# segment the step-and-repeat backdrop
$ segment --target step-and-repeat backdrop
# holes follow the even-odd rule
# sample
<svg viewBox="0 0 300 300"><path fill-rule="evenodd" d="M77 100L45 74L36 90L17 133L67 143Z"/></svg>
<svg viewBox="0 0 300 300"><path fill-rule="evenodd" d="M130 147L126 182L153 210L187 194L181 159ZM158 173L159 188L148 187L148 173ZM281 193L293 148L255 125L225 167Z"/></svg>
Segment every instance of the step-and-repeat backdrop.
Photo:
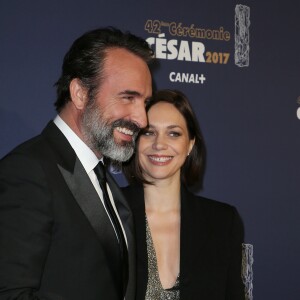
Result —
<svg viewBox="0 0 300 300"><path fill-rule="evenodd" d="M206 142L207 152L207 164L203 188L199 193L207 197L235 205L241 214L245 228L244 263L243 275L248 299L267 300L292 300L300 298L300 258L300 134L300 2L289 0L284 1L178 0L127 1L117 0L104 1L96 0L27 1L11 0L0 2L0 157L4 156L8 151L21 142L39 133L48 121L55 116L54 106L55 96L53 85L59 76L63 57L73 40L86 31L102 26L112 25L144 37L155 51L159 64L153 75L156 88L179 88L189 97L196 113ZM115 175L121 186L126 184L121 173Z"/></svg>

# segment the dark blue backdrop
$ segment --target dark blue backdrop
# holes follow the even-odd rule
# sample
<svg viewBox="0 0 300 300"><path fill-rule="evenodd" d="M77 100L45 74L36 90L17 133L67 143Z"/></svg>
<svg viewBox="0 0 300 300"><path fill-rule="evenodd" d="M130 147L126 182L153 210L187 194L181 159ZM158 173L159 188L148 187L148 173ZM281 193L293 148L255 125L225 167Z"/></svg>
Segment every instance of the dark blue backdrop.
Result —
<svg viewBox="0 0 300 300"><path fill-rule="evenodd" d="M75 38L84 32L99 26L111 25L128 30L145 38L157 38L157 29L166 41L174 40L185 59L160 59L160 68L153 74L157 88L177 88L185 92L191 100L198 117L207 145L208 159L202 195L236 205L245 223L246 242L254 245L254 299L291 300L298 299L300 292L300 265L298 256L300 252L300 220L298 216L300 209L299 173L300 163L300 121L295 113L300 105L296 100L300 95L300 43L299 39L300 25L299 21L300 5L299 1L263 1L183 0L153 1L111 0L106 2L97 0L29 1L0 1L0 86L1 90L0 111L0 156L4 155L17 144L39 133L49 119L55 115L54 107L55 93L53 86L59 75L63 56ZM250 8L249 66L239 67L234 63L235 37L235 8L238 3ZM206 78L203 84L170 81L172 71L180 77L184 73L202 75ZM187 60L193 42L202 44L205 48L206 63ZM206 29L206 39L183 35L181 27ZM229 40L209 38L209 31L222 28L231 35ZM209 54L217 53L212 63L208 62ZM117 175L120 185L125 184L121 176ZM226 64L222 60L228 52L229 58ZM163 45L158 49L162 53L167 53Z"/></svg>

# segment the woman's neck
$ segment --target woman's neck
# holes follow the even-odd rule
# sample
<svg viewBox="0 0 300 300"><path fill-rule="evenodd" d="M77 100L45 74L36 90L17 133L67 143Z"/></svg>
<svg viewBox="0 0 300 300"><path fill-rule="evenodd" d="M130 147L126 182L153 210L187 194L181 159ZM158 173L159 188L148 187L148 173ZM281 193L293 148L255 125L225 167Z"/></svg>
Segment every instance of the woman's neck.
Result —
<svg viewBox="0 0 300 300"><path fill-rule="evenodd" d="M180 211L180 180L166 181L160 180L156 181L154 185L144 185L144 193L146 212L157 212Z"/></svg>

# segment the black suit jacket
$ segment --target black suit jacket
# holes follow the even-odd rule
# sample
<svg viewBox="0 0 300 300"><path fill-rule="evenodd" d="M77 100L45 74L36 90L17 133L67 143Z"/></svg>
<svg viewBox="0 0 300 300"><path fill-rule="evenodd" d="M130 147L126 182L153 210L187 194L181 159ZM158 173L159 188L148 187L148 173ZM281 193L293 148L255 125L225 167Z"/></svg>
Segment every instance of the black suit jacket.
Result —
<svg viewBox="0 0 300 300"><path fill-rule="evenodd" d="M108 224L107 217L103 219L103 207L100 199L82 165L67 140L54 123L50 122L41 134L18 147L0 161L0 299L91 300L119 300L123 299L120 288L122 279L113 255L116 247L110 248L111 240L107 233L113 228ZM108 179L127 237L129 249L129 282L126 296L126 300L133 300L135 291L135 267L134 236L131 212L120 190L112 177L108 175Z"/></svg>
<svg viewBox="0 0 300 300"><path fill-rule="evenodd" d="M239 300L244 299L244 289L241 277L241 265L243 232L243 227L241 221L235 208L229 205L197 196L191 193L182 186L181 193L180 266L180 299L185 300ZM147 283L147 258L145 216L144 196L142 187L133 186L122 189L131 207L134 217L136 232L137 250L137 300L144 300Z"/></svg>

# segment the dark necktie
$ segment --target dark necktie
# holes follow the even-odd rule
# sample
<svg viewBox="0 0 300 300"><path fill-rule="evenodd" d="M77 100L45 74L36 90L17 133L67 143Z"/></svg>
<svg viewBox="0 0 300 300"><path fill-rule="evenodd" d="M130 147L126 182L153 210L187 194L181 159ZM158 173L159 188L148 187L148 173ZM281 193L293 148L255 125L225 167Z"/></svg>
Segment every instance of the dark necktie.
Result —
<svg viewBox="0 0 300 300"><path fill-rule="evenodd" d="M127 247L124 235L119 221L116 214L109 197L106 185L107 184L106 173L105 168L102 162L99 162L97 166L96 166L94 170L99 182L103 195L104 204L109 215L111 219L117 235L118 241L120 248L120 255L122 262L123 284L123 295L125 296L126 289L128 280L128 254Z"/></svg>

